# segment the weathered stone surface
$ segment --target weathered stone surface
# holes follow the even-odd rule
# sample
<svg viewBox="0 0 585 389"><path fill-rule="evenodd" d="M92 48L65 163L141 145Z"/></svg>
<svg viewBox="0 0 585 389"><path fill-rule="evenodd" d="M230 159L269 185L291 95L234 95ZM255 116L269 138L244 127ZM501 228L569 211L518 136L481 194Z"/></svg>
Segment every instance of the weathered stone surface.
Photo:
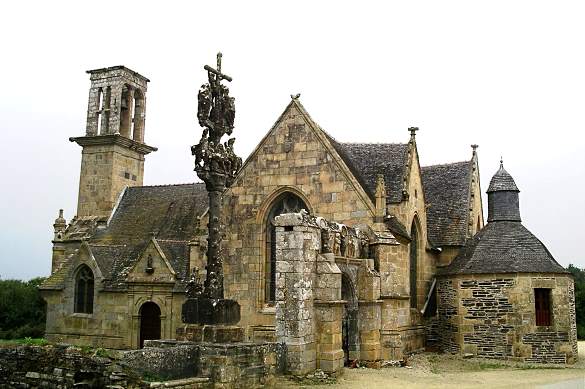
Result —
<svg viewBox="0 0 585 389"><path fill-rule="evenodd" d="M225 299L210 299L206 297L188 298L182 306L182 319L183 323L198 324L220 324L224 325L237 324L240 320L240 307L237 301Z"/></svg>
<svg viewBox="0 0 585 389"><path fill-rule="evenodd" d="M0 387L12 388L16 387L31 388L37 387L58 388L81 386L91 388L103 388L108 386L130 388L145 388L150 385L142 381L138 372L120 365L118 357L114 356L101 357L84 353L79 349L65 345L57 346L14 346L0 347Z"/></svg>
<svg viewBox="0 0 585 389"><path fill-rule="evenodd" d="M568 275L508 274L504 275L463 275L456 278L441 278L438 283L439 345L444 351L458 353L470 353L474 355L492 358L521 360L527 362L550 363L572 363L576 361L576 337L572 336L574 325L574 301L572 279ZM551 289L552 308L552 316L551 327L536 326L534 289L547 286Z"/></svg>

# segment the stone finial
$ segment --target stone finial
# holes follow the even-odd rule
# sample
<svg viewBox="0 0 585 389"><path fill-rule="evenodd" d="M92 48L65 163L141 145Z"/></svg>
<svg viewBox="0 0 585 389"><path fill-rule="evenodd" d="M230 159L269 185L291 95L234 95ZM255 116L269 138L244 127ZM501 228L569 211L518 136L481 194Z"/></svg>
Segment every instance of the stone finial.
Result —
<svg viewBox="0 0 585 389"><path fill-rule="evenodd" d="M383 174L378 174L377 177L375 194L376 198L381 197L386 197L386 190L384 176Z"/></svg>
<svg viewBox="0 0 585 389"><path fill-rule="evenodd" d="M66 229L67 225L66 221L63 216L63 209L60 209L59 212L58 216L55 220L53 225L54 229L54 239L57 240L61 239L63 233Z"/></svg>
<svg viewBox="0 0 585 389"><path fill-rule="evenodd" d="M384 177L382 174L378 174L377 176L375 196L376 198L376 205L375 203L376 209L376 218L377 222L382 222L386 212L386 189Z"/></svg>
<svg viewBox="0 0 585 389"><path fill-rule="evenodd" d="M61 225L65 226L66 225L66 221L63 216L63 209L60 209L59 212L58 216L55 220L55 225Z"/></svg>
<svg viewBox="0 0 585 389"><path fill-rule="evenodd" d="M477 148L480 147L476 144L472 144L471 146L473 154L474 156L477 152Z"/></svg>
<svg viewBox="0 0 585 389"><path fill-rule="evenodd" d="M411 136L411 141L415 141L416 131L420 130L419 129L418 127L409 127L408 130L410 132Z"/></svg>

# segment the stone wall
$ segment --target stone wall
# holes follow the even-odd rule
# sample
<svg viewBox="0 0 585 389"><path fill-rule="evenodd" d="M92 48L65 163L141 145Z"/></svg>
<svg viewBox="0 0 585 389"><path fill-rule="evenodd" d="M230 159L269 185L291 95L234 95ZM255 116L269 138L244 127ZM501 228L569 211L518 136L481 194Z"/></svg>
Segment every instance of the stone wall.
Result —
<svg viewBox="0 0 585 389"><path fill-rule="evenodd" d="M345 360L359 360L365 362L375 362L381 359L380 329L381 323L380 278L374 267L374 260L366 258L352 258L337 256L331 251L328 239L330 222L304 214L289 213L276 217L277 233L277 278L276 307L277 339L287 346L287 371L294 374L304 374L317 368L332 373L340 372ZM349 228L349 235L357 233ZM360 249L352 253L359 256Z"/></svg>
<svg viewBox="0 0 585 389"><path fill-rule="evenodd" d="M129 285L128 291L112 292L103 291L100 286L100 279L96 277L94 296L93 314L74 313L74 277L70 276L64 290L48 291L43 291L43 297L47 302L48 307L47 316L46 338L52 342L62 342L77 345L89 345L100 347L120 349L139 348L140 324L140 308L145 303L151 301L157 304L161 311L161 338L166 339L174 338L177 327L181 325L181 305L184 301L184 293L173 293L173 285L167 284L150 285L137 283ZM74 271L81 262L93 267L92 263L82 259L71 267Z"/></svg>
<svg viewBox="0 0 585 389"><path fill-rule="evenodd" d="M125 186L139 186L143 184L144 166L144 155L134 150L123 147L112 142L112 144L94 145L84 145L82 153L77 216L99 216L107 218L110 214Z"/></svg>
<svg viewBox="0 0 585 389"><path fill-rule="evenodd" d="M437 286L437 296L438 300L437 305L439 321L438 327L439 339L439 346L444 352L456 353L460 352L460 344L458 340L458 333L459 329L458 325L458 298L457 291L454 286L454 281L449 279L439 279Z"/></svg>
<svg viewBox="0 0 585 389"><path fill-rule="evenodd" d="M463 318L473 322L473 330L463 334L463 341L466 349L479 356L504 359L512 356L512 343L507 334L515 329L508 319L509 314L514 314L514 309L509 299L509 293L506 289L514 287L515 280L508 278L497 278L489 280L466 280L460 282L460 306L467 311Z"/></svg>
<svg viewBox="0 0 585 389"><path fill-rule="evenodd" d="M258 344L246 343L219 343L197 342L184 342L164 340L165 341L147 341L144 349L125 352L121 364L135 371L142 373L148 373L168 379L177 379L191 377L207 378L218 387L227 388L250 388L274 385L275 374L284 370L283 361L283 345L275 343Z"/></svg>
<svg viewBox="0 0 585 389"><path fill-rule="evenodd" d="M0 347L0 387L35 387L58 388L80 387L95 388L144 388L169 387L185 389L210 388L220 387L230 389L272 386L278 369L278 361L282 359L282 345L273 343L261 345L245 343L223 344L199 343L164 341L149 341L144 349L120 352L101 349L85 351L69 345L27 346Z"/></svg>
<svg viewBox="0 0 585 389"><path fill-rule="evenodd" d="M61 388L78 386L92 388L116 388L123 387L136 388L147 387L136 373L124 369L109 357L92 356L84 353L79 349L66 346L19 346L15 347L0 347L0 387L36 387Z"/></svg>
<svg viewBox="0 0 585 389"><path fill-rule="evenodd" d="M417 308L422 309L435 273L435 257L427 250L428 246L426 211L426 205L425 201L416 142L412 139L409 146L408 164L406 168L405 184L406 198L398 204L388 204L388 211L391 215L396 216L405 227L409 234L413 223L417 226L418 235L417 290ZM409 247L407 243L399 246L398 258L403 262L395 268L401 271L396 278L402 282L402 286L408 295L410 289L409 266ZM381 267L382 281L382 295L386 296L384 283L386 270ZM420 324L414 316L411 320Z"/></svg>
<svg viewBox="0 0 585 389"><path fill-rule="evenodd" d="M528 362L551 363L575 363L577 356L575 327L573 280L569 275L559 274L507 274L503 275L461 275L438 279L438 306L440 345L443 351L475 355L483 357L518 360ZM534 288L546 288L551 290L552 321L550 326L536 326Z"/></svg>

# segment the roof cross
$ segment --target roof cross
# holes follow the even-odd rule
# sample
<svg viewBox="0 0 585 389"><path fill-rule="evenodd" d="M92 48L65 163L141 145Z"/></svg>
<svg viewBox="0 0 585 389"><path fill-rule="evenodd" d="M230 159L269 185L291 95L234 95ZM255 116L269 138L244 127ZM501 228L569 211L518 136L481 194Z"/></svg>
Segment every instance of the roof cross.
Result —
<svg viewBox="0 0 585 389"><path fill-rule="evenodd" d="M216 75L216 81L220 82L223 78L224 79L230 82L232 81L232 77L229 76L225 74L221 73L221 62L222 54L220 51L217 55L217 69L215 69L209 66L210 65L205 65L204 68L206 70L210 73L212 73Z"/></svg>

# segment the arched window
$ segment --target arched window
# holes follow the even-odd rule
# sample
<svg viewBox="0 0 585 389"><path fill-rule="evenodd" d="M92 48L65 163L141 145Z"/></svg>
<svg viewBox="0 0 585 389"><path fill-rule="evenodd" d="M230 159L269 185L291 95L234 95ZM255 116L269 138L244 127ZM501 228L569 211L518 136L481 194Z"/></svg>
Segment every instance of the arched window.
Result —
<svg viewBox="0 0 585 389"><path fill-rule="evenodd" d="M417 277L418 254L418 231L416 225L416 220L413 221L411 228L411 233L410 252L409 256L410 260L410 304L411 308L417 308L417 283L418 275Z"/></svg>
<svg viewBox="0 0 585 389"><path fill-rule="evenodd" d="M93 273L89 267L85 265L81 265L77 272L75 279L75 299L74 312L91 314L93 311L94 280Z"/></svg>
<svg viewBox="0 0 585 389"><path fill-rule="evenodd" d="M302 209L308 210L308 208L302 199L296 195L290 192L285 192L276 198L271 207L266 220L265 272L265 302L271 305L275 303L276 257L276 230L274 224L274 218L279 215L286 213L298 212Z"/></svg>

